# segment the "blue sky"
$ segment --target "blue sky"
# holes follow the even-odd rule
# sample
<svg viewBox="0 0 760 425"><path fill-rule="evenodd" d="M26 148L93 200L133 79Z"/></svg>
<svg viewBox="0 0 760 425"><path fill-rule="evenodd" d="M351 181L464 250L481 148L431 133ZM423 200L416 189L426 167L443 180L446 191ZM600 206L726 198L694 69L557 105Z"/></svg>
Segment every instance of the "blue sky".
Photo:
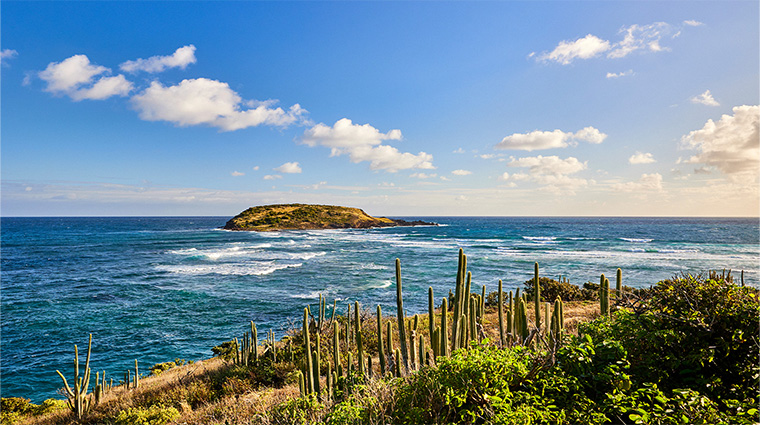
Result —
<svg viewBox="0 0 760 425"><path fill-rule="evenodd" d="M2 215L234 215L250 205L301 202L355 206L377 215L554 215L757 216L760 211L758 172L760 166L759 7L757 1L597 2L4 2L0 4L2 64L1 103Z"/></svg>

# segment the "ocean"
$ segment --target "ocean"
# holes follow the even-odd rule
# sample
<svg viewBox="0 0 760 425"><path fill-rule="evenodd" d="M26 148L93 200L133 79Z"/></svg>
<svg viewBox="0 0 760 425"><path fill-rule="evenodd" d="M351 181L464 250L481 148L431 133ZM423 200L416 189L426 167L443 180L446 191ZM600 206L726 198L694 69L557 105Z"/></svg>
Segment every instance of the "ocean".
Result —
<svg viewBox="0 0 760 425"><path fill-rule="evenodd" d="M347 303L357 300L372 312L378 303L387 315L395 312L395 258L401 259L405 309L409 315L427 311L427 289L432 285L438 302L454 287L459 247L466 252L475 290L495 291L500 278L506 290L515 290L533 276L533 262L539 262L542 276L568 278L571 283L598 282L601 272L612 277L620 266L624 285L643 288L679 273L731 269L737 280L742 269L747 285L760 286L760 227L756 218L547 218L525 217L400 217L437 222L440 226L258 233L221 230L228 217L111 217L107 218L3 218L0 284L0 393L3 397L21 396L38 403L47 398L61 398L57 391L63 385L55 370L73 375L73 344L80 346L80 361L84 363L88 334L93 334L91 368L117 380L138 361L144 374L153 364L178 359L196 360L212 357L211 348L242 334L253 319L262 337L269 328L280 338L290 329L299 327L304 305L316 306L321 293L328 299L328 315L336 299L339 313L345 312Z"/></svg>

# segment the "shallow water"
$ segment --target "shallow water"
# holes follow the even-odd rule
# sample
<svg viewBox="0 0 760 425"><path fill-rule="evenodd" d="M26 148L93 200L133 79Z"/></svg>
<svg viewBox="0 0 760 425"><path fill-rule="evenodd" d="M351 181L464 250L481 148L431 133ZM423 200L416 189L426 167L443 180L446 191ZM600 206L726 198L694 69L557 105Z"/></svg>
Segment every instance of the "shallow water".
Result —
<svg viewBox="0 0 760 425"><path fill-rule="evenodd" d="M335 298L342 313L349 301L359 300L366 308L381 304L387 315L395 311L394 260L402 260L404 299L407 315L427 311L427 288L432 285L438 300L453 289L459 247L465 249L476 290L485 283L488 292L495 290L499 278L510 291L532 277L534 261L540 262L542 275L568 277L572 283L598 282L601 272L611 276L621 266L625 285L644 287L683 271L696 273L711 269L745 270L745 283L759 286L760 232L757 219L599 218L489 218L403 217L438 222L441 226L351 230L293 231L262 233L220 231L227 217L147 218L2 218L2 244L0 366L2 396L24 396L36 402L55 396L61 382L54 370L59 369L67 376L73 373L73 345L86 346L88 333L93 333L92 367L117 380L138 359L143 372L153 364L178 358L198 359L211 357L210 348L243 333L249 320L257 322L260 335L273 328L278 336L298 325L305 304L316 305L320 292L328 298L330 308Z"/></svg>

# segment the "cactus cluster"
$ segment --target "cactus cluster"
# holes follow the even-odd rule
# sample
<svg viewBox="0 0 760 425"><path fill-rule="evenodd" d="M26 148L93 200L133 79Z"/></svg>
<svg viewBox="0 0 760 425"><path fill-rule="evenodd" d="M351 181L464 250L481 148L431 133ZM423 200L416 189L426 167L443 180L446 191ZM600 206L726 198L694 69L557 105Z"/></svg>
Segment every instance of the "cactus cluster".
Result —
<svg viewBox="0 0 760 425"><path fill-rule="evenodd" d="M74 388L71 388L63 374L58 369L56 371L63 381L64 385L65 394L67 398L67 405L79 421L83 418L99 403L101 397L102 389L99 379L96 379L96 387L93 393L89 394L87 393L89 386L91 373L90 364L92 341L92 335L90 333L84 373L80 376L78 349L77 345L74 346L75 350L75 360L74 364L75 368L74 384Z"/></svg>
<svg viewBox="0 0 760 425"><path fill-rule="evenodd" d="M245 332L240 342L236 337L234 341L236 353L235 362L240 365L255 365L258 361L259 357L258 346L258 335L256 326L252 320L250 323L250 333Z"/></svg>

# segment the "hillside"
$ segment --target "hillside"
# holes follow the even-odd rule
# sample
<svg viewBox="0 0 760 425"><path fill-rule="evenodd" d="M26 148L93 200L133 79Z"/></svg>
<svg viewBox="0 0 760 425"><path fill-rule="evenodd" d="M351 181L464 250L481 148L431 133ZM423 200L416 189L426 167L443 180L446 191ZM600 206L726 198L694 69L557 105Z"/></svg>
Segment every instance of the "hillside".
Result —
<svg viewBox="0 0 760 425"><path fill-rule="evenodd" d="M367 214L362 209L337 206L302 204L282 204L251 207L237 215L225 224L224 229L240 231L266 231L289 230L326 229L359 228L369 228L422 225L434 225L436 224L417 221L396 220L382 217L373 217Z"/></svg>

